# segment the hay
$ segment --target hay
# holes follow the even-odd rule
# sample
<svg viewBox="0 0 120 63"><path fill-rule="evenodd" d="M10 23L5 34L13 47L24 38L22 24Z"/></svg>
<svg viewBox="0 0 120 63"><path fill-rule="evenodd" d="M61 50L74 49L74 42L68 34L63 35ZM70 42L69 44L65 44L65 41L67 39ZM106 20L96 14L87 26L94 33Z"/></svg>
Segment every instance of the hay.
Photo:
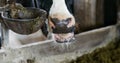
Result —
<svg viewBox="0 0 120 63"><path fill-rule="evenodd" d="M100 48L99 48L95 50L91 53L83 55L84 56L79 57L75 60L73 60L69 63L120 63L120 40L118 40L110 42L107 46Z"/></svg>

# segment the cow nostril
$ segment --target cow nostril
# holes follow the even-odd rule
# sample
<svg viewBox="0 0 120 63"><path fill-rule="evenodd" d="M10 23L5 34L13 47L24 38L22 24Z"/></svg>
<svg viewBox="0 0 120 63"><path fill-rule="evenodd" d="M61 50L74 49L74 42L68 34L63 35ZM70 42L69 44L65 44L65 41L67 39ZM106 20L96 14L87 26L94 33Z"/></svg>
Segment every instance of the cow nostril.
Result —
<svg viewBox="0 0 120 63"><path fill-rule="evenodd" d="M60 24L57 26L64 27L66 25Z"/></svg>
<svg viewBox="0 0 120 63"><path fill-rule="evenodd" d="M56 27L64 27L64 24L57 24Z"/></svg>

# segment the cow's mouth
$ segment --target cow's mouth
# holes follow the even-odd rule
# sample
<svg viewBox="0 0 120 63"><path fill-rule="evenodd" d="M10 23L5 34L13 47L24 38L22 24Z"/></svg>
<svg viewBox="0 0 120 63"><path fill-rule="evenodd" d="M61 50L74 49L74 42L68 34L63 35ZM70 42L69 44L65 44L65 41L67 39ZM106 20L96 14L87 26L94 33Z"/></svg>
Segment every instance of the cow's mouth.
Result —
<svg viewBox="0 0 120 63"><path fill-rule="evenodd" d="M73 42L75 40L74 35L74 33L69 33L65 34L53 34L56 42L61 43Z"/></svg>

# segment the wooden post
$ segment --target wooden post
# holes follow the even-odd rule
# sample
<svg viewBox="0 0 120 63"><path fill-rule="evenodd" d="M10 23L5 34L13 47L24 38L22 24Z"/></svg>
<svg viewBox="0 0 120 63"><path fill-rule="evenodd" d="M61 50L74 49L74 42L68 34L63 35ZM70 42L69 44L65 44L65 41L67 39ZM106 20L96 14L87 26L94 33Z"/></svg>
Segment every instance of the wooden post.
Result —
<svg viewBox="0 0 120 63"><path fill-rule="evenodd" d="M104 22L103 16L104 18L103 14L104 16L103 11L103 4L104 0L74 0L74 13L77 24L76 23L77 32L85 31L95 28L102 26L103 26Z"/></svg>
<svg viewBox="0 0 120 63"><path fill-rule="evenodd" d="M99 27L104 26L104 13L103 9L104 5L104 0L96 0L96 26Z"/></svg>
<svg viewBox="0 0 120 63"><path fill-rule="evenodd" d="M0 15L1 28L0 32L1 34L1 45L2 47L6 47L9 41L9 32L8 34L9 31L7 27L5 25L2 18L1 17ZM0 14L1 16L1 12Z"/></svg>
<svg viewBox="0 0 120 63"><path fill-rule="evenodd" d="M8 43L9 39L8 33L8 29L5 25L1 16L1 14L3 11L3 7L7 4L7 0L0 0L0 17L1 29L1 42L3 47L6 47Z"/></svg>
<svg viewBox="0 0 120 63"><path fill-rule="evenodd" d="M77 31L78 32L79 32L83 31L88 30L95 27L96 23L96 18L95 20L96 16L96 8L95 10L96 6L96 0L74 0L74 13L77 24L76 23Z"/></svg>
<svg viewBox="0 0 120 63"><path fill-rule="evenodd" d="M1 37L2 47L6 47L8 45L9 39L9 30L8 29L2 21L1 26Z"/></svg>

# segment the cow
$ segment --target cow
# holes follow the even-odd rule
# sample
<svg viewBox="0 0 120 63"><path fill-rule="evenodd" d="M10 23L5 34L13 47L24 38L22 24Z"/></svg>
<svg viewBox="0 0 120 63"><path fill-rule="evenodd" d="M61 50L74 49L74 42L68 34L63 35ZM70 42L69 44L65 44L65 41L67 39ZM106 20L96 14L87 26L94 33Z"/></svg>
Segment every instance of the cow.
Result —
<svg viewBox="0 0 120 63"><path fill-rule="evenodd" d="M74 36L75 24L75 20L74 16L70 13L66 5L65 0L53 0L53 3L50 9L48 19L50 30L50 31L54 37L56 39L54 40L60 43L68 42L72 42L73 39L74 41Z"/></svg>

